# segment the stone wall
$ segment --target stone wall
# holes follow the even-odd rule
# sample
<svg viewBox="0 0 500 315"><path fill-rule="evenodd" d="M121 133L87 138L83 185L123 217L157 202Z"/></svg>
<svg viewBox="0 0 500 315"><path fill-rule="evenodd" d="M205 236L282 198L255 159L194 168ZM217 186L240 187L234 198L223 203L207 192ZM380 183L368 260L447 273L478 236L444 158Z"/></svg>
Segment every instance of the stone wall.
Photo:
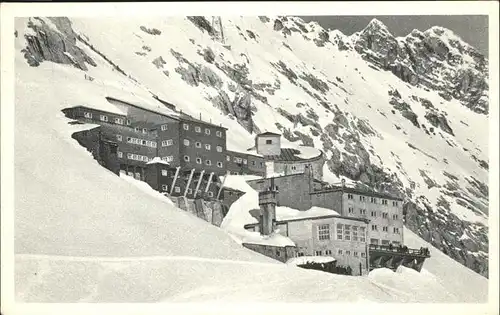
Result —
<svg viewBox="0 0 500 315"><path fill-rule="evenodd" d="M244 247L279 261L285 263L290 259L296 257L296 248L292 246L287 246L283 247L259 244L243 243Z"/></svg>

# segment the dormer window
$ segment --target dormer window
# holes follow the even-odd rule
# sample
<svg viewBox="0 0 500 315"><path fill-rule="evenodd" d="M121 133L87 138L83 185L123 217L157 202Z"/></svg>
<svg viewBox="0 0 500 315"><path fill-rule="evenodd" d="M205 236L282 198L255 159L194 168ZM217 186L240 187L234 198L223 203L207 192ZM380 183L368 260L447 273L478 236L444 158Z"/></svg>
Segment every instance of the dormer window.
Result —
<svg viewBox="0 0 500 315"><path fill-rule="evenodd" d="M164 125L161 125L161 131L166 131L167 129L168 128L166 124L162 124Z"/></svg>
<svg viewBox="0 0 500 315"><path fill-rule="evenodd" d="M108 116L104 115L100 115L100 120L106 122L108 122Z"/></svg>
<svg viewBox="0 0 500 315"><path fill-rule="evenodd" d="M84 115L85 119L86 118L92 119L92 113L90 112L85 112Z"/></svg>
<svg viewBox="0 0 500 315"><path fill-rule="evenodd" d="M189 130L189 125L185 123L183 125L183 129L185 130Z"/></svg>

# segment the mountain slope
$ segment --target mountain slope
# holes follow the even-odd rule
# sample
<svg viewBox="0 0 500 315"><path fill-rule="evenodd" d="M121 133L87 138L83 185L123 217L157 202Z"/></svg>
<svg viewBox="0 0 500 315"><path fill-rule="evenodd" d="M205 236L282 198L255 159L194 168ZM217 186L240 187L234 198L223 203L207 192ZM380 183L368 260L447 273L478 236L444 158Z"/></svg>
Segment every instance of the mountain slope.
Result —
<svg viewBox="0 0 500 315"><path fill-rule="evenodd" d="M253 133L266 130L280 132L289 140L315 146L325 151L328 158L325 168L325 179L332 182L345 178L359 184L405 197L406 226L457 261L486 276L488 271L488 144L487 87L479 83L487 74L487 69L471 47L438 28L401 38L393 38L379 21L372 21L363 32L347 37L337 31L327 32L316 23L307 23L295 17L251 17L223 19L224 33L229 49L212 39L216 34L208 20L202 17L163 19L130 19L125 23L101 19L35 19L20 21L16 29L32 35L16 49L25 49L25 59L34 66L48 61L71 64L82 72L78 83L99 87L103 96L131 89L138 102L151 106L162 106L151 95L172 103L185 112L221 123L230 129L227 148L244 150L253 145ZM453 72L456 53L461 55L463 70L471 76ZM413 70L413 75L408 71L414 64L427 65L440 73ZM445 33L451 42L441 45L434 38ZM110 106L97 97L87 103L93 106ZM423 50L419 47L427 42L432 49ZM450 92L452 87L463 86L455 92ZM399 51L406 42L405 55ZM107 73L114 68L112 81ZM85 80L86 75L92 76L93 81Z"/></svg>
<svg viewBox="0 0 500 315"><path fill-rule="evenodd" d="M333 275L284 265L242 247L221 230L163 201L102 168L85 149L79 146L70 136L72 132L93 127L89 125L72 125L59 111L73 102L94 102L105 92L132 99L142 92L126 82L89 53L101 67L95 73L126 89L120 90L108 85L103 91L101 84L88 83L79 76L83 73L71 66L45 62L35 68L28 66L19 52L16 57L15 158L15 270L16 298L18 302L218 302L281 301L285 302L344 301L442 302L465 301L475 302L486 301L487 280L442 255L436 257L440 264L450 266L454 274L425 273L419 274L403 267L397 274L380 270L369 277L353 277ZM474 296L463 286L458 286L445 277L470 277L466 288L474 287ZM416 246L427 244L415 236Z"/></svg>

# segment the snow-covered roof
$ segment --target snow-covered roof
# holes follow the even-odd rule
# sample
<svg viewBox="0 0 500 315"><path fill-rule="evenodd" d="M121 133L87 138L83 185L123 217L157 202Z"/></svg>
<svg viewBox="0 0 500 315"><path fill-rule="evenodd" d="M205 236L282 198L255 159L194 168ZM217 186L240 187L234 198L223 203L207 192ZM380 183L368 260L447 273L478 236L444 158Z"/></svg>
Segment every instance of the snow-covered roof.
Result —
<svg viewBox="0 0 500 315"><path fill-rule="evenodd" d="M296 246L294 242L289 238L285 236L278 234L272 234L268 236L264 236L257 232L249 232L246 237L243 238L242 242L244 243L264 245L280 247L291 246Z"/></svg>
<svg viewBox="0 0 500 315"><path fill-rule="evenodd" d="M154 158L146 163L147 164L159 164L170 165L170 163L167 163L169 162L163 160L159 157L154 157Z"/></svg>
<svg viewBox="0 0 500 315"><path fill-rule="evenodd" d="M332 257L326 256L303 256L299 257L292 258L286 262L288 263L286 264L297 265L304 265L308 263L314 262L315 263L327 263L331 262L336 261L336 259Z"/></svg>
<svg viewBox="0 0 500 315"><path fill-rule="evenodd" d="M277 206L276 209L276 217L277 221L281 221L293 219L311 218L312 219L316 217L329 216L335 215L340 217L340 214L336 211L331 209L313 206L309 210L303 211L298 210L291 208L283 206Z"/></svg>

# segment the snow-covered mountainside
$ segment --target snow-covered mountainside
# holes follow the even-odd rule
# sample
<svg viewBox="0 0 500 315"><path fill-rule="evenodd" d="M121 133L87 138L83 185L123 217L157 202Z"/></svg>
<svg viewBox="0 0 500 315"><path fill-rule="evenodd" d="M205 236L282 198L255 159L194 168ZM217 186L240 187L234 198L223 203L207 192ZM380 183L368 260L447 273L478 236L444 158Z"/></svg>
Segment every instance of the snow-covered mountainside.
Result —
<svg viewBox="0 0 500 315"><path fill-rule="evenodd" d="M175 104L183 112L212 119L229 128L228 149L245 150L253 145L253 134L263 131L281 132L287 140L323 149L328 159L325 168L325 181L338 182L341 178L404 197L406 227L452 258L484 276L488 275L488 110L487 59L447 29L437 27L421 32L416 30L404 38L395 38L381 22L374 20L363 30L348 37L337 31L325 31L316 22L306 23L295 17L260 17L221 18L226 47L213 38L221 36L212 26L212 17L160 18L129 19L122 21L107 19L29 18L16 20L16 44L18 80L28 86L32 76L59 85L64 106L85 105L105 108L109 105L104 97L111 96L153 107L163 106L159 99ZM31 106L16 105L16 115L47 104L37 99L37 93L44 94L44 89L16 92L18 98L29 92L33 97ZM78 170L64 157L64 148L54 148L67 163L57 164L72 174ZM46 118L61 126L68 122L50 112ZM52 128L40 127L39 133L48 132L55 138L62 137ZM34 148L20 149L16 138L16 153L30 155ZM27 169L16 162L16 176ZM79 239L70 229L65 237ZM48 148L39 147L41 154L49 154ZM108 216L104 210L92 216ZM24 246L24 236L15 235ZM51 67L58 70L47 77ZM29 252L38 251L34 243ZM16 137L25 131L16 129ZM155 233L149 229L137 233ZM110 183L119 181L109 176Z"/></svg>

